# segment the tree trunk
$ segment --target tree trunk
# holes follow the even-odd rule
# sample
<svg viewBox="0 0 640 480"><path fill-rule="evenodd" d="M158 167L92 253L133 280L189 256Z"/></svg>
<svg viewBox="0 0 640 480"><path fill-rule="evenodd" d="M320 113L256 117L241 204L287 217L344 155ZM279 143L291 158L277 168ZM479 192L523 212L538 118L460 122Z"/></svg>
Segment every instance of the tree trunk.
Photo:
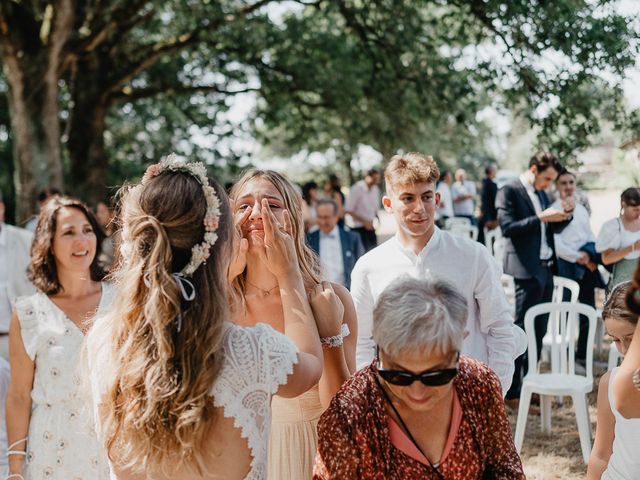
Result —
<svg viewBox="0 0 640 480"><path fill-rule="evenodd" d="M60 0L47 4L42 14L42 23L34 23L21 3L3 3L0 7L0 50L8 87L8 101L14 144L15 181L16 189L16 217L19 223L25 220L36 210L36 194L39 189L50 186L63 190L63 180L60 146L59 99L59 80L63 71L64 47L72 31L73 23L73 9L71 0Z"/></svg>
<svg viewBox="0 0 640 480"><path fill-rule="evenodd" d="M69 136L67 145L70 158L70 179L74 194L92 206L106 197L106 176L108 161L105 149L104 135L106 127L106 117L110 103L108 91L104 84L107 77L101 70L101 64L94 55L88 55L78 61L71 87L71 93L74 106L69 122Z"/></svg>
<svg viewBox="0 0 640 480"><path fill-rule="evenodd" d="M19 223L24 221L36 211L36 197L38 190L48 186L62 189L62 174L60 162L59 135L57 144L54 148L52 129L59 131L59 122L46 122L50 115L45 113L45 106L53 95L45 92L51 85L33 85L43 77L38 74L40 60L32 59L28 62L23 58L21 63L17 57L8 53L5 48L3 52L6 79L9 88L8 101L12 127L15 170L14 174L16 190L16 218ZM57 107L57 81L55 94ZM57 162L59 167L50 169ZM47 109L53 109L50 104Z"/></svg>

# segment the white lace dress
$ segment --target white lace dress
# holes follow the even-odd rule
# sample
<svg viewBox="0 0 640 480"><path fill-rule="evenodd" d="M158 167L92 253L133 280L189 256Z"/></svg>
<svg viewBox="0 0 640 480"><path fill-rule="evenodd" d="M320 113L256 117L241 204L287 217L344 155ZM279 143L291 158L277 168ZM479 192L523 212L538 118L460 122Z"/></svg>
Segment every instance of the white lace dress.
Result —
<svg viewBox="0 0 640 480"><path fill-rule="evenodd" d="M268 325L261 323L251 327L241 327L225 321L225 329L222 342L223 356L223 366L211 390L215 406L223 409L225 417L234 419L235 426L240 429L241 436L247 440L252 456L251 468L244 480L266 480L269 435L271 424L271 398L280 385L284 384L298 360L297 348L291 340ZM88 337L89 364L94 410L97 411L100 400L107 388L105 381L105 372L110 371L104 355L106 343L95 337L102 335L103 325L97 326Z"/></svg>
<svg viewBox="0 0 640 480"><path fill-rule="evenodd" d="M79 360L84 336L78 327L43 293L19 298L15 305L20 324L22 338L27 354L36 363L32 392L32 411L29 426L27 455L23 473L25 480L99 480L108 478L108 464L100 449L87 408L82 401L78 389L80 383ZM108 284L102 283L102 294L98 309L98 314L109 306L113 290Z"/></svg>

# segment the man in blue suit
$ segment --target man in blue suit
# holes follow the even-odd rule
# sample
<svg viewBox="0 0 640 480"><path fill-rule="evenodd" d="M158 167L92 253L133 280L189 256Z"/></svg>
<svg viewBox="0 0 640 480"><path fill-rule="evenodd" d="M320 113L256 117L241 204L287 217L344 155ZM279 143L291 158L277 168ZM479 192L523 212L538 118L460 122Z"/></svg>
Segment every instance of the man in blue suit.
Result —
<svg viewBox="0 0 640 480"><path fill-rule="evenodd" d="M556 178L563 167L553 154L546 152L541 152L530 158L529 167L520 177L499 190L496 199L497 217L505 242L505 253L503 261L504 272L514 277L516 302L516 317L515 324L524 329L524 315L529 308L540 303L551 301L553 290L553 276L557 271L554 235L561 232L571 221L575 203L572 199L564 200L559 208L553 208L545 191ZM521 384L521 376L527 373L526 353L516 359L513 381L510 389L506 395L508 405L515 407L520 396ZM535 320L535 333L538 358L542 347L542 340L547 330L547 317L541 316Z"/></svg>
<svg viewBox="0 0 640 480"><path fill-rule="evenodd" d="M357 260L365 251L360 237L357 233L346 230L338 225L339 211L337 204L332 199L320 199L316 205L316 218L319 229L307 235L307 244L319 255L323 271L323 279L344 285L346 288L350 288L351 278L351 272Z"/></svg>

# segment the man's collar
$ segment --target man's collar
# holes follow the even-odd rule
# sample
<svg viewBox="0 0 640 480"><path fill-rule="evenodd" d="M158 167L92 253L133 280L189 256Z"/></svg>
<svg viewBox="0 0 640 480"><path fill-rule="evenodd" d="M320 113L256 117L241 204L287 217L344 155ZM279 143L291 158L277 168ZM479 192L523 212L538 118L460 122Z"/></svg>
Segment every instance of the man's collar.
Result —
<svg viewBox="0 0 640 480"><path fill-rule="evenodd" d="M403 245L397 232L394 236L395 240L398 247L401 251L411 258L422 256L432 249L436 247L440 240L442 233L440 229L435 225L434 225L432 234L426 244L418 255L409 247Z"/></svg>
<svg viewBox="0 0 640 480"><path fill-rule="evenodd" d="M320 235L321 237L330 238L337 238L338 236L338 228L336 225L329 233L325 233L321 231L320 230Z"/></svg>

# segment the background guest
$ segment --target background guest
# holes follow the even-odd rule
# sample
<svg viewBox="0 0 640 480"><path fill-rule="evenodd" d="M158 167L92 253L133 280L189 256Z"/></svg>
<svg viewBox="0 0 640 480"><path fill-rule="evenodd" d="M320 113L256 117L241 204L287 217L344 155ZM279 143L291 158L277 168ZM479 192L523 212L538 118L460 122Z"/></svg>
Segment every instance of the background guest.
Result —
<svg viewBox="0 0 640 480"><path fill-rule="evenodd" d="M491 230L495 229L498 225L497 218L497 211L495 204L498 188L494 180L497 174L497 165L492 163L485 167L485 177L482 181L481 192L481 199L478 240L480 243L484 243L484 229Z"/></svg>
<svg viewBox="0 0 640 480"><path fill-rule="evenodd" d="M456 180L451 187L451 191L453 202L453 210L456 217L468 218L473 225L477 223L474 215L475 211L475 204L476 188L475 183L466 179L466 174L465 170L460 168L455 173L455 178Z"/></svg>
<svg viewBox="0 0 640 480"><path fill-rule="evenodd" d="M437 207L436 214L437 225L441 228L445 228L446 219L454 217L453 202L450 185L451 185L453 178L451 173L448 169L441 173L436 187L436 191L440 197L440 202Z"/></svg>
<svg viewBox="0 0 640 480"><path fill-rule="evenodd" d="M503 480L525 479L521 462L514 445L502 397L500 382L494 372L484 364L460 355L467 322L467 302L464 296L446 282L416 279L406 276L397 279L382 292L375 307L373 333L377 354L373 362L350 379L336 395L319 422L319 446L313 479L345 479L384 480L393 478L453 480L463 478Z"/></svg>
<svg viewBox="0 0 640 480"><path fill-rule="evenodd" d="M310 247L319 255L322 268L323 278L331 282L337 283L349 288L351 283L351 272L356 262L364 252L363 246L359 235L353 232L344 229L339 226L339 211L338 206L333 200L325 199L320 199L316 206L316 217L319 230L307 234L307 241Z"/></svg>
<svg viewBox="0 0 640 480"><path fill-rule="evenodd" d="M632 479L640 470L640 460L638 456L638 448L640 444L640 419L628 419L620 415L613 402L612 389L618 368L616 367L602 376L599 384L597 402L597 426L594 443L587 470L587 480L614 479ZM622 355L626 354L633 338L638 320L638 315L630 311L626 304L626 299L631 290L631 281L618 284L612 291L602 309L602 318L607 332L612 339L617 349Z"/></svg>
<svg viewBox="0 0 640 480"><path fill-rule="evenodd" d="M33 234L26 230L4 223L5 205L0 190L0 357L9 360L9 329L13 302L17 297L34 293L35 289L27 277L27 271L30 261L30 252Z"/></svg>
<svg viewBox="0 0 640 480"><path fill-rule="evenodd" d="M579 283L580 287L578 301L591 306L595 308L595 288L604 288L604 282L596 266L601 262L600 254L596 252L595 243L595 236L591 230L589 214L585 207L576 201L575 195L576 189L576 176L570 171L563 169L558 176L555 182L559 197L550 207L559 210L564 210L566 202L573 199L574 208L573 213L573 220L560 232L554 234L554 241L557 260L557 269L558 275L574 280ZM589 324L588 317L580 315L580 327L576 353L576 360L583 367L585 366L587 347L587 337Z"/></svg>
<svg viewBox="0 0 640 480"><path fill-rule="evenodd" d="M316 182L313 181L305 183L302 187L302 211L305 231L308 232L317 230L316 207L318 199L318 186Z"/></svg>
<svg viewBox="0 0 640 480"><path fill-rule="evenodd" d="M42 190L38 193L37 198L39 209L38 211L41 211L44 205L50 199L56 196L60 196L62 194L60 190L54 187L49 187ZM25 223L24 228L29 231L34 232L36 228L38 220L38 214L34 215Z"/></svg>
<svg viewBox="0 0 640 480"><path fill-rule="evenodd" d="M9 449L9 474L24 475L25 480L74 478L109 479L107 460L99 446L88 410L77 393L80 353L85 335L92 325L93 318L105 312L109 307L112 292L108 284L101 282L104 273L97 262L103 235L94 215L86 205L72 198L54 197L45 204L39 218L31 253L30 277L39 292L33 295L19 298L16 302L10 330L10 351L11 377L7 399L7 426Z"/></svg>
<svg viewBox="0 0 640 480"><path fill-rule="evenodd" d="M362 180L355 183L351 188L345 207L345 211L352 219L352 230L360 235L365 251L369 251L377 246L377 238L373 222L377 218L380 198L380 191L378 185L380 181L380 173L378 169L370 169Z"/></svg>
<svg viewBox="0 0 640 480"><path fill-rule="evenodd" d="M611 290L617 284L631 279L640 255L640 188L632 187L623 191L621 195L621 211L619 216L609 220L603 224L596 240L596 250L602 254L602 264L612 266L607 289Z"/></svg>
<svg viewBox="0 0 640 480"><path fill-rule="evenodd" d="M345 214L344 208L345 204L345 196L342 190L342 184L340 178L335 174L330 174L323 188L323 198L334 200L338 207L339 215L338 225L342 228L346 227L345 226L344 218Z"/></svg>
<svg viewBox="0 0 640 480"><path fill-rule="evenodd" d="M562 170L562 165L552 153L542 152L530 158L529 169L517 179L501 188L497 194L496 205L498 212L498 221L505 239L504 272L514 277L516 296L516 324L524 331L524 315L529 308L540 303L551 301L553 290L553 276L556 271L554 234L559 232L568 225L573 209L572 200L567 199L564 209L549 208L550 203L545 191ZM527 365L525 354L516 359L512 386L506 396L508 404L515 409L519 401L522 377L526 373ZM539 357L543 338L547 330L547 317L539 316L536 320L535 331L537 348Z"/></svg>

